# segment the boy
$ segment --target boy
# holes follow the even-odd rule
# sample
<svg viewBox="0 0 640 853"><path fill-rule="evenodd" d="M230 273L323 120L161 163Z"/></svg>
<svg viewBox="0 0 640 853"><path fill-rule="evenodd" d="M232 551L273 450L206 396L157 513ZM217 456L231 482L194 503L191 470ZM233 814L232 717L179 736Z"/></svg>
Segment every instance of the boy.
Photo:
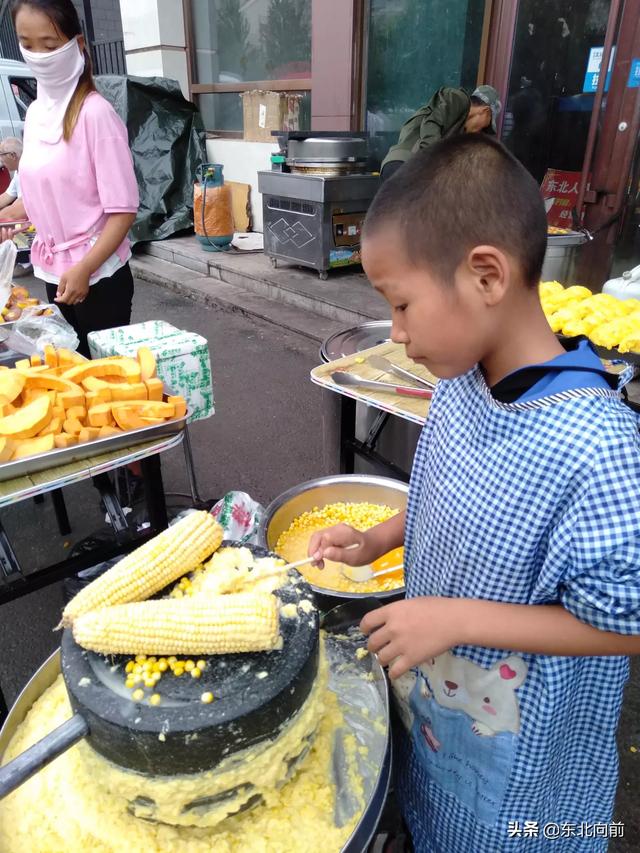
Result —
<svg viewBox="0 0 640 853"><path fill-rule="evenodd" d="M606 850L617 778L616 730L630 654L640 653L640 448L636 416L622 404L615 383L585 340L566 352L551 331L541 309L537 288L546 245L546 220L538 186L521 165L496 142L478 135L447 140L414 157L380 190L367 216L362 253L367 276L392 306L392 339L406 346L407 354L441 378L416 452L407 511L363 534L343 525L315 534L308 549L320 564L323 558L354 564L366 563L404 542L407 599L370 612L361 623L370 649L390 671L407 728L395 761L399 797L417 853L498 853L513 850L589 853Z"/></svg>

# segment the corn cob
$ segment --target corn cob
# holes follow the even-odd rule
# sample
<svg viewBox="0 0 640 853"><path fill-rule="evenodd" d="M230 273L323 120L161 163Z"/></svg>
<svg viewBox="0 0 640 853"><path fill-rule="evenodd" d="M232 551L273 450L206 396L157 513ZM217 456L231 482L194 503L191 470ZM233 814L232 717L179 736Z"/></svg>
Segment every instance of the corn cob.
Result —
<svg viewBox="0 0 640 853"><path fill-rule="evenodd" d="M80 615L73 622L73 634L76 642L83 647L103 654L188 655L206 655L271 650L279 643L279 627L277 601L273 594L256 592L216 596L199 596L178 600L169 598L112 606Z"/></svg>
<svg viewBox="0 0 640 853"><path fill-rule="evenodd" d="M203 560L219 547L223 537L223 529L208 512L198 511L190 514L122 559L114 566L82 590L68 603L63 612L62 626L69 627L78 616L87 612L112 605L143 601L181 576L196 568Z"/></svg>

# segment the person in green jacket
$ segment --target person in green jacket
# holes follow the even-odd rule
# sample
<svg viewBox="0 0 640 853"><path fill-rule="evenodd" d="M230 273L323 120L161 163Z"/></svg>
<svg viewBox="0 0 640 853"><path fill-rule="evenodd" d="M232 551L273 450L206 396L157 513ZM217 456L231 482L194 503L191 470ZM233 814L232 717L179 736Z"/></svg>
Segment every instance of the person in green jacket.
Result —
<svg viewBox="0 0 640 853"><path fill-rule="evenodd" d="M381 166L381 176L384 181L388 178L417 151L425 149L438 140L461 133L485 132L491 134L496 134L496 122L502 107L497 90L488 84L478 87L470 96L464 89L447 87L439 89L428 102L410 117L403 125L400 131L398 143L391 147Z"/></svg>

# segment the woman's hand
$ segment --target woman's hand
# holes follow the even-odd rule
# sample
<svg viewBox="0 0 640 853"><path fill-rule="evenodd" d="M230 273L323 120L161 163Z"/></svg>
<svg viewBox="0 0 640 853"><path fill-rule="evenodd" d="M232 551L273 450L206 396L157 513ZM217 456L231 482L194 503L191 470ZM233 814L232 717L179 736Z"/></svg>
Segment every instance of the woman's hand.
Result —
<svg viewBox="0 0 640 853"><path fill-rule="evenodd" d="M463 642L456 613L457 599L430 597L417 597L396 602L369 612L360 623L361 632L369 636L368 647L370 652L376 654L379 661L383 666L389 666L389 677L398 678L412 668Z"/></svg>
<svg viewBox="0 0 640 853"><path fill-rule="evenodd" d="M314 556L314 565L324 569L324 559L353 566L366 564L380 555L375 553L367 533L363 533L346 524L339 524L313 534L309 542L308 556ZM348 546L356 545L360 546L348 551Z"/></svg>
<svg viewBox="0 0 640 853"><path fill-rule="evenodd" d="M18 233L18 229L12 227L4 226L0 228L0 243L10 240Z"/></svg>
<svg viewBox="0 0 640 853"><path fill-rule="evenodd" d="M60 281L58 287L55 302L70 305L78 304L83 302L88 294L90 285L89 285L90 275L80 263L70 269L60 277Z"/></svg>

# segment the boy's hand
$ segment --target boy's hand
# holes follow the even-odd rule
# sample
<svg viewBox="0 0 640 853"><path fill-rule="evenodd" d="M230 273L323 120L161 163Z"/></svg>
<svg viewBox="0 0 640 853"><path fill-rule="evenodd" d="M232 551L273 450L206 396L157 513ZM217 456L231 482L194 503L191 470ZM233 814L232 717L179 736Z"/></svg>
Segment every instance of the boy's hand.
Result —
<svg viewBox="0 0 640 853"><path fill-rule="evenodd" d="M454 612L457 599L430 597L417 597L396 602L370 612L361 620L360 629L365 635L369 635L368 648L371 653L375 653L383 666L389 666L389 676L394 679L401 676L413 667L459 644L462 640L457 619Z"/></svg>
<svg viewBox="0 0 640 853"><path fill-rule="evenodd" d="M353 566L359 566L370 562L378 556L370 546L367 534L360 532L345 524L339 524L313 534L309 542L308 556L314 556L314 565L324 569L324 559ZM347 550L348 546L360 545L352 550Z"/></svg>

